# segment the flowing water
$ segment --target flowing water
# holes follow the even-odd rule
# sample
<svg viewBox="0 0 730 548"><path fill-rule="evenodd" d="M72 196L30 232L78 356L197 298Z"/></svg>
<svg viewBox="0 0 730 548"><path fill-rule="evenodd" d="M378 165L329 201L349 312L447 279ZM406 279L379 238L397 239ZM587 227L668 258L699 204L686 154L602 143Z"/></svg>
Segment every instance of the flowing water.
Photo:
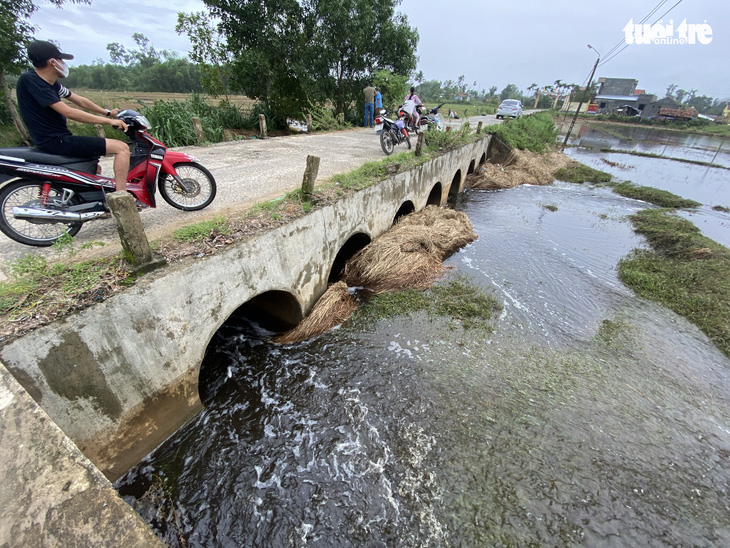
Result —
<svg viewBox="0 0 730 548"><path fill-rule="evenodd" d="M596 187L557 183L549 187L524 186L509 190L466 192L455 206L468 213L480 238L450 258L448 264L503 302L503 312L494 321L494 333L464 329L453 320L416 314L367 324L358 321L300 345L272 346L257 338L255 326L226 327L212 343L206 365L213 373L205 391L214 395L205 410L120 480L116 487L172 546L729 546L730 538L730 362L691 324L656 304L638 299L616 279L616 262L641 243L624 216L647 206Z"/></svg>

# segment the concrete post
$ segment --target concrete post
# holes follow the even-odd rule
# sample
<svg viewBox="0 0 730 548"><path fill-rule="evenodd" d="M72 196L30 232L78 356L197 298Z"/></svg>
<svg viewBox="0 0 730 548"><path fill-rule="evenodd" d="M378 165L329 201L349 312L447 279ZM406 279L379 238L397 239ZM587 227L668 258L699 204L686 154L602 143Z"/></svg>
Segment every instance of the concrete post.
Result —
<svg viewBox="0 0 730 548"><path fill-rule="evenodd" d="M97 136L101 138L106 138L106 135L103 126L100 124L94 124L95 129L97 133Z"/></svg>
<svg viewBox="0 0 730 548"><path fill-rule="evenodd" d="M302 187L302 196L305 201L311 201L311 197L318 174L318 171L320 162L320 158L316 156L308 155L306 162L306 167L303 178Z"/></svg>
<svg viewBox="0 0 730 548"><path fill-rule="evenodd" d="M193 127L195 132L197 144L203 144L204 140L204 134L201 120L197 116L192 118Z"/></svg>
<svg viewBox="0 0 730 548"><path fill-rule="evenodd" d="M344 113L340 113L338 117L338 119L339 125L344 126L345 122Z"/></svg>
<svg viewBox="0 0 730 548"><path fill-rule="evenodd" d="M259 116L260 136L263 138L267 138L267 129L266 118L264 114L259 114Z"/></svg>
<svg viewBox="0 0 730 548"><path fill-rule="evenodd" d="M476 133L479 134L481 133L483 124L483 121L479 121L478 124Z"/></svg>
<svg viewBox="0 0 730 548"><path fill-rule="evenodd" d="M119 235L120 241L125 252L137 271L148 271L164 264L164 260L155 259L145 233L133 196L124 191L107 194L107 202L112 213L113 219Z"/></svg>
<svg viewBox="0 0 730 548"><path fill-rule="evenodd" d="M425 133L421 131L418 136L415 152L416 157L417 156L422 156L422 151L425 139Z"/></svg>
<svg viewBox="0 0 730 548"><path fill-rule="evenodd" d="M307 114L306 116L307 130L310 134L313 130L314 132L313 124L313 120L311 114Z"/></svg>

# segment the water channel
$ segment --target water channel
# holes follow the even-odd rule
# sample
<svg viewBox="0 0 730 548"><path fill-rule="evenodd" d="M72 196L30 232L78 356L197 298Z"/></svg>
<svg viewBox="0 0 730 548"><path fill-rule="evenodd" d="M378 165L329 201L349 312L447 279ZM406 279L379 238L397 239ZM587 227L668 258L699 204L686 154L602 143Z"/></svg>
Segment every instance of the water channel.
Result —
<svg viewBox="0 0 730 548"><path fill-rule="evenodd" d="M370 323L355 322L303 344L274 346L261 341L255 326L229 326L213 341L207 358L217 372L204 390L212 396L205 410L116 483L118 490L171 546L730 546L730 362L692 325L659 305L636 298L616 277L617 261L642 243L624 217L648 205L590 186L557 182L550 187L524 186L502 191L467 191L455 206L468 214L480 239L448 259L454 275L464 275L503 304L503 312L494 321L494 332L466 330L449 318L432 319L418 314ZM700 212L690 214L693 221L717 214L713 230L726 233L730 215L709 209L715 204L730 205L727 171L719 175L674 161L571 150L577 159L647 186L686 186L678 194L704 202ZM607 166L602 157L623 166Z"/></svg>

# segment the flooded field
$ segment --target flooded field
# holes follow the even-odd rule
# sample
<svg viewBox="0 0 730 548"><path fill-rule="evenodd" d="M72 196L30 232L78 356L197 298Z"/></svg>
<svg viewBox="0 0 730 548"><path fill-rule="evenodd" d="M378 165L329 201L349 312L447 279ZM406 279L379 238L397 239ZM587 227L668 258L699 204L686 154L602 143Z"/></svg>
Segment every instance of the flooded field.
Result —
<svg viewBox="0 0 730 548"><path fill-rule="evenodd" d="M727 212L730 207L730 170L685 163L659 158L644 157L617 153L604 153L594 149L570 148L565 151L576 160L592 167L609 173L619 180L628 180L637 184L666 190L680 196L702 203L702 207L689 211L679 213L699 227L704 235L726 246L730 246L730 216ZM627 128L623 131L632 131L639 134L630 142L614 143L615 137L591 128L585 135L576 137L575 142L590 146L604 138L614 148L633 150L637 147L654 153L665 139L679 149L666 154L676 157L694 157L703 161L711 161L718 147L723 145L723 152L717 155L715 162L722 165L730 166L730 143L724 143L721 138L681 134L677 132L650 130L639 128ZM639 140L639 136L649 131L654 131L653 139ZM681 142L686 142L687 146L681 147ZM717 210L718 206L726 210ZM685 141L679 140L683 136Z"/></svg>
<svg viewBox="0 0 730 548"><path fill-rule="evenodd" d="M598 149L609 148L615 150L626 150L696 161L716 163L730 168L730 139L724 137L686 133L678 131L628 125L596 123L591 124L581 120L574 128L569 144L582 147ZM570 121L569 117L561 126L561 131L564 136ZM562 118L555 120L560 123Z"/></svg>
<svg viewBox="0 0 730 548"><path fill-rule="evenodd" d="M692 325L660 306L637 299L615 277L617 260L642 243L624 217L647 205L615 195L609 189L559 183L547 187L524 186L502 191L474 191L463 194L455 207L468 213L479 239L448 259L449 266L503 303L503 312L494 322L494 332L465 330L451 319L406 315L371 323L354 320L337 330L301 344L274 346L262 341L254 326L229 326L212 342L206 365L214 373L206 391L215 394L205 410L118 482L118 490L172 546L730 546L730 362ZM729 202L726 188L715 195L709 189L703 203ZM582 162L601 162L600 158L574 151Z"/></svg>

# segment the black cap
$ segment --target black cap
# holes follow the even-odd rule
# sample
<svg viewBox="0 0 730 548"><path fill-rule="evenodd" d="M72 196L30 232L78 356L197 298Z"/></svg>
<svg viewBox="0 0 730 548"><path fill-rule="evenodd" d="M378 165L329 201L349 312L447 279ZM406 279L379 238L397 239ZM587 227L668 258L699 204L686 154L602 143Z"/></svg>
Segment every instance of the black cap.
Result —
<svg viewBox="0 0 730 548"><path fill-rule="evenodd" d="M57 46L50 42L46 41L34 41L26 47L29 59L35 64L42 63L50 59L66 59L70 60L74 58L72 54L62 53Z"/></svg>

